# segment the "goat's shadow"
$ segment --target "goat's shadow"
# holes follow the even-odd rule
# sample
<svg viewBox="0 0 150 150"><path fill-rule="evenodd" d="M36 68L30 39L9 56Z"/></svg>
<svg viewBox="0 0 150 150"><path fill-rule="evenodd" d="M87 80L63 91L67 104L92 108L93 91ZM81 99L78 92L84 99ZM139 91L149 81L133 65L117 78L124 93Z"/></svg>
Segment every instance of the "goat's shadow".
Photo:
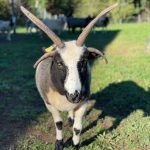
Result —
<svg viewBox="0 0 150 150"><path fill-rule="evenodd" d="M124 118L125 118L131 113L139 109L143 110L145 116L146 116L150 115L150 92L149 90L147 91L143 88L138 85L135 82L131 81L125 81L117 83L112 83L102 90L92 94L90 99L94 99L96 101L94 107L94 108L98 110L102 110L102 114L100 114L98 118L91 123L90 125L83 129L83 133L92 128L96 125L99 119L104 119L105 116L109 116L115 118L115 120L110 128L106 129L106 130L110 131L116 128ZM97 134L90 138L84 141L83 141L81 145L84 146L89 144L93 142L99 133L97 133ZM91 110L89 110L88 114L89 114Z"/></svg>

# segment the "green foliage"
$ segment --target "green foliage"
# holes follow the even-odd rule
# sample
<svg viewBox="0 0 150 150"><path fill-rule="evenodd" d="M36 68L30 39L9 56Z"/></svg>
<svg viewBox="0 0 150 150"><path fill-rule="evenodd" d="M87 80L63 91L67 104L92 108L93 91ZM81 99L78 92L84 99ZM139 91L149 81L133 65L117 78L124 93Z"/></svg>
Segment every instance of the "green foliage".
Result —
<svg viewBox="0 0 150 150"><path fill-rule="evenodd" d="M47 3L48 3L48 0L28 0L28 6L32 9L34 9L45 8Z"/></svg>
<svg viewBox="0 0 150 150"><path fill-rule="evenodd" d="M10 5L8 1L6 0L0 0L0 19L5 19L3 20L8 19L6 20L10 19L10 9L9 6L10 8L9 4Z"/></svg>
<svg viewBox="0 0 150 150"><path fill-rule="evenodd" d="M53 150L54 148L54 144L46 144L46 143L39 140L34 136L30 136L30 138L28 139L26 139L18 143L18 146L13 149L18 150L29 150L27 149L32 150Z"/></svg>
<svg viewBox="0 0 150 150"><path fill-rule="evenodd" d="M37 17L42 17L40 16L41 10L43 10L45 8L48 2L48 0L25 0L27 1L21 0L21 4L34 13ZM23 16L21 12L21 16L20 19L22 19L22 15Z"/></svg>
<svg viewBox="0 0 150 150"><path fill-rule="evenodd" d="M40 7L45 8L45 7L48 2L48 0L25 0L27 1L21 0L21 3L25 6L32 9L33 8L35 8Z"/></svg>
<svg viewBox="0 0 150 150"><path fill-rule="evenodd" d="M95 0L91 2L91 0L52 0L48 0L47 3L47 10L52 13L55 14L63 13L65 14L72 13L70 14L76 17L85 17L89 16L89 15L93 17L95 16L101 11L111 5L117 2L116 1L116 0ZM118 0L117 1L119 4L118 8L116 8L111 12L112 16L112 17L115 21L119 21L122 19L128 19L132 18L136 15L137 15L147 7L149 10L149 0ZM140 6L139 4L140 1Z"/></svg>
<svg viewBox="0 0 150 150"><path fill-rule="evenodd" d="M81 17L85 17L89 15L92 16L96 16L99 12L103 10L109 6L117 2L114 0L107 0L103 1L103 0L102 1L96 0L91 2L90 0L81 0L77 5L75 8L74 12L74 16ZM121 0L119 1L118 1L120 5L119 5L117 9L116 7L114 11L112 11L112 15L113 19L117 20L122 19L124 19L132 16L135 12L134 6L131 0L126 1L122 0Z"/></svg>
<svg viewBox="0 0 150 150"><path fill-rule="evenodd" d="M18 6L20 3L26 7L39 17L40 17L41 10L45 9L53 14L58 14L63 13L70 16L72 15L76 17L85 17L89 16L89 15L93 17L95 16L101 11L111 5L117 2L119 3L119 4L118 8L115 8L111 13L112 18L116 21L120 21L122 19L127 19L132 18L139 14L143 11L148 10L150 10L150 1L148 0L100 0L95 0L91 2L91 0L25 0L16 1L14 5L15 9L15 14L16 12L18 18L16 19L22 20L22 13L20 16L20 10ZM10 11L11 7L8 0L0 0L0 18L5 19L11 18L10 17Z"/></svg>
<svg viewBox="0 0 150 150"><path fill-rule="evenodd" d="M53 14L58 14L63 13L70 16L71 15L73 14L76 7L79 2L80 4L80 0L62 0L64 1L60 0L48 0L48 1L47 5L48 4L46 8L47 8L47 10Z"/></svg>
<svg viewBox="0 0 150 150"><path fill-rule="evenodd" d="M86 17L90 15L90 16L94 16L100 11L101 7L99 7L102 2L101 2L98 0L92 1L92 4L90 0L81 0L79 4L78 2L77 8L76 6L74 15L78 17Z"/></svg>
<svg viewBox="0 0 150 150"><path fill-rule="evenodd" d="M125 19L132 18L134 13L135 13L135 9L133 4L129 2L124 2L120 3L121 4L117 7L119 8L116 8L116 11L115 9L112 15L115 21L116 20Z"/></svg>

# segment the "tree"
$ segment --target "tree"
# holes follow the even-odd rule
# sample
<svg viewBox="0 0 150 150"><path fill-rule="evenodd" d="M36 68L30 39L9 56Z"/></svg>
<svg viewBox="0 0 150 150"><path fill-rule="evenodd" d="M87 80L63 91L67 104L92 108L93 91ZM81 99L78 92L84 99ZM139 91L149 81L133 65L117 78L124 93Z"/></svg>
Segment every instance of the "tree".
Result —
<svg viewBox="0 0 150 150"><path fill-rule="evenodd" d="M0 0L0 19L5 19L3 20L8 19L6 20L10 19L10 11L9 2L5 0Z"/></svg>
<svg viewBox="0 0 150 150"><path fill-rule="evenodd" d="M97 14L100 10L102 7L102 5L99 5L103 3L98 0L95 0L91 2L90 0L81 0L80 3L78 3L76 8L75 9L74 16L78 17L82 17L93 16L97 15Z"/></svg>
<svg viewBox="0 0 150 150"><path fill-rule="evenodd" d="M73 15L75 9L77 5L80 1L81 0L48 0L46 10L47 8L47 11L53 14L58 14L63 13L68 16L72 16L72 13Z"/></svg>
<svg viewBox="0 0 150 150"><path fill-rule="evenodd" d="M69 17L69 16L80 17L85 17L89 16L93 17L97 15L98 13L106 8L111 5L117 2L116 1L116 0L94 0L95 1L87 0L20 0L25 7L26 7L33 12L36 16L41 17L40 15L42 11L41 10L45 9L52 14L58 14L62 13ZM146 8L148 10L150 10L150 0L117 0L119 5L118 7L114 9L111 13L113 20L119 21L119 20L131 18L137 16ZM6 1L4 0L0 0L1 1Z"/></svg>
<svg viewBox="0 0 150 150"><path fill-rule="evenodd" d="M135 9L137 7L141 7L141 0L133 0L134 5Z"/></svg>

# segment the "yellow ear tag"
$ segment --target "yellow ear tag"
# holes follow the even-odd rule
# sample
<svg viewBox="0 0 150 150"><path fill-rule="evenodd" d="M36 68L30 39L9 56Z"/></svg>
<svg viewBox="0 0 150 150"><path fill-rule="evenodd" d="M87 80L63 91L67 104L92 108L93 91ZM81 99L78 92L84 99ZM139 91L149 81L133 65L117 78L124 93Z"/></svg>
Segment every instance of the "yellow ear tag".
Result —
<svg viewBox="0 0 150 150"><path fill-rule="evenodd" d="M54 45L51 46L45 49L45 52L48 53L54 50L55 46L54 48Z"/></svg>

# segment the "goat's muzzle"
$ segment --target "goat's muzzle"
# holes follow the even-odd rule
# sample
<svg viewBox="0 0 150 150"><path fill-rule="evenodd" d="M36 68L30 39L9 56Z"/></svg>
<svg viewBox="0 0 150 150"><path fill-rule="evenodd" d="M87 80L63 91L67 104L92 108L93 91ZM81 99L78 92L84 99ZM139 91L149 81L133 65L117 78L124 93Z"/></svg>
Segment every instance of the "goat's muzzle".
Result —
<svg viewBox="0 0 150 150"><path fill-rule="evenodd" d="M66 96L69 102L74 103L79 103L80 101L80 95L81 95L77 90L73 93L75 94L69 94L67 91Z"/></svg>

